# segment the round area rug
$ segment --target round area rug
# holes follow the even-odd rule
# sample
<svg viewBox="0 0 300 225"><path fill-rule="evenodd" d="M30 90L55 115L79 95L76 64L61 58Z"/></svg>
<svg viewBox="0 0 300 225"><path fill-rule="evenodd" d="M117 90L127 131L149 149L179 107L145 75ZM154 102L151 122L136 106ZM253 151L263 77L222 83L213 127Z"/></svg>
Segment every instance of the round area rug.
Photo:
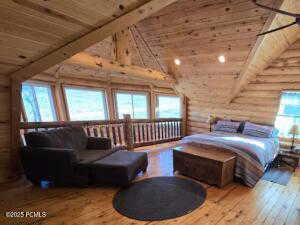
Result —
<svg viewBox="0 0 300 225"><path fill-rule="evenodd" d="M124 216L138 220L147 221L152 221L169 219L185 215L191 212L204 203L206 196L206 189L201 185L191 180L175 177L154 177L137 182L121 190L114 196L113 205L118 212Z"/></svg>

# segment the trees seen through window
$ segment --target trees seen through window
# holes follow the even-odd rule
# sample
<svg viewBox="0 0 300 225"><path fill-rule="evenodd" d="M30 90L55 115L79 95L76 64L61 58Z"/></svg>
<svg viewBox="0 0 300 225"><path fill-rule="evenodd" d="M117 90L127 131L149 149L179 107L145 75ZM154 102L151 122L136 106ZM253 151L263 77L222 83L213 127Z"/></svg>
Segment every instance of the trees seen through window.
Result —
<svg viewBox="0 0 300 225"><path fill-rule="evenodd" d="M117 92L116 95L116 102L118 117L119 119L123 119L123 115L126 114L130 114L132 119L145 119L149 118L148 102L148 98L147 94L140 92L142 93L134 92Z"/></svg>
<svg viewBox="0 0 300 225"><path fill-rule="evenodd" d="M56 121L57 119L55 108L53 102L53 98L50 85L26 83L22 85L22 98L25 111L28 123L29 122L47 122Z"/></svg>
<svg viewBox="0 0 300 225"><path fill-rule="evenodd" d="M156 114L157 118L181 118L181 101L180 97L176 96L168 96L161 95L157 96L157 105Z"/></svg>
<svg viewBox="0 0 300 225"><path fill-rule="evenodd" d="M108 119L108 116L106 102L105 92L101 90L97 89L82 88L72 87L65 87L66 104L68 109L69 115L71 121L90 120L104 120Z"/></svg>

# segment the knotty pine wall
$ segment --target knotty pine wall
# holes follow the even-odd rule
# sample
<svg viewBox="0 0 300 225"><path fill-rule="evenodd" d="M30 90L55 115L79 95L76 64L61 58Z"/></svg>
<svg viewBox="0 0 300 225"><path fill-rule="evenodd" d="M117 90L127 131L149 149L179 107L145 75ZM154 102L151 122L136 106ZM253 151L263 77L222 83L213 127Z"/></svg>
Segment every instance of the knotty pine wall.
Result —
<svg viewBox="0 0 300 225"><path fill-rule="evenodd" d="M0 111L0 183L1 183L9 179L11 175L10 172L10 146L11 142L10 117L10 80L5 77L4 75L0 75L0 104L1 102Z"/></svg>
<svg viewBox="0 0 300 225"><path fill-rule="evenodd" d="M300 40L299 40L291 46L277 59L266 69L260 74L252 79L250 82L239 95L230 105L226 104L226 95L232 90L234 79L232 76L219 76L220 79L214 78L209 78L207 84L216 83L209 88L209 93L205 94L202 96L188 96L189 98L187 110L188 111L187 130L188 134L208 131L209 127L207 120L208 116L211 114L224 118L239 120L247 120L259 123L274 124L278 109L280 100L280 93L284 90L300 90ZM222 89L227 86L226 90Z"/></svg>

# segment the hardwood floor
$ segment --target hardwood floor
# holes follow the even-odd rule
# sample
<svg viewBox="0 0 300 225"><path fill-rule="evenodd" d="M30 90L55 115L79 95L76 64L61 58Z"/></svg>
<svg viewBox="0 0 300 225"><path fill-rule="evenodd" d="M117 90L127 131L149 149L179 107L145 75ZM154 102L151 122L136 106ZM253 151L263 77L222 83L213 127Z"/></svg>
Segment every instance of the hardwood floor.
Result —
<svg viewBox="0 0 300 225"><path fill-rule="evenodd" d="M157 222L152 222L138 221L124 217L115 211L112 206L112 199L118 188L110 187L66 188L59 188L41 189L37 187L32 187L19 189L10 193L6 192L0 190L0 207L1 211L0 224L5 225L14 224L51 224L55 225L62 224L84 225L105 224L148 224L152 225L159 224L189 225L216 224L221 225L228 224L232 225L237 224L245 225L250 224L257 225L261 224L268 225L300 225L300 169L298 168L287 186L283 186L270 182L262 180L257 184L255 188L251 189L239 184L233 183L222 189L212 186L205 185L208 194L207 199L203 206L185 216L169 220ZM148 151L150 163L147 173L139 175L138 179L155 176L173 176L172 169L172 152L166 149L175 142L148 147L139 148L137 151ZM7 218L3 215L8 211L26 212L31 211L40 212L45 211L48 215L44 218Z"/></svg>

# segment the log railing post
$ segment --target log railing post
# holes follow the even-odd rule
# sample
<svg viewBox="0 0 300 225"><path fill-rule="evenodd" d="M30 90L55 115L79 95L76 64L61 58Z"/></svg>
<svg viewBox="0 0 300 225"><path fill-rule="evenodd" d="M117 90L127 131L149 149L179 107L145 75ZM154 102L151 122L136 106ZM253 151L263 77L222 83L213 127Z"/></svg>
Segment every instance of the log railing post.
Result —
<svg viewBox="0 0 300 225"><path fill-rule="evenodd" d="M11 169L10 171L9 178L12 180L20 177L23 171L22 170L20 155L21 140L20 139L20 130L21 108L21 95L22 87L21 83L17 80L13 79L11 79L11 141L10 162Z"/></svg>
<svg viewBox="0 0 300 225"><path fill-rule="evenodd" d="M187 120L188 116L187 114L188 100L186 96L183 96L182 99L182 120L180 124L181 124L181 127L180 132L181 132L180 136L182 137L186 136L187 130Z"/></svg>
<svg viewBox="0 0 300 225"><path fill-rule="evenodd" d="M127 150L132 151L133 151L134 147L134 143L133 130L133 126L131 118L132 117L128 114L124 114L124 120L125 122L124 127L124 131L125 141L127 148Z"/></svg>

